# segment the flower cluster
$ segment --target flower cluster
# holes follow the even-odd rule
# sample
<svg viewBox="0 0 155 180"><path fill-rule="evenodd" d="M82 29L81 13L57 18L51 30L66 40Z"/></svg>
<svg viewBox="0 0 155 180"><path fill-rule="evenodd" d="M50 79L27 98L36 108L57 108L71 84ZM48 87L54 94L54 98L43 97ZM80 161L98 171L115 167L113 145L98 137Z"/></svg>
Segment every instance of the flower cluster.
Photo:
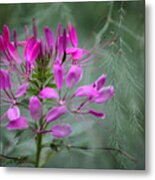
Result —
<svg viewBox="0 0 155 180"><path fill-rule="evenodd" d="M82 80L85 62L86 63L90 60L92 56L90 51L79 47L77 34L74 26L69 23L67 28L63 29L61 23L57 26L56 39L52 31L49 27L44 27L44 34L42 37L38 37L38 30L36 26L35 20L33 20L33 32L31 36L26 25L24 29L25 35L25 40L18 40L18 36L15 29L13 33L13 39L11 42L11 37L9 29L5 24L3 28L3 32L0 36L0 61L2 68L0 71L0 88L2 93L1 98L4 104L9 106L8 110L0 117L2 121L6 116L9 121L6 127L9 130L25 129L31 127L28 118L22 115L20 109L22 105L21 101L28 99L27 109L31 116L33 121L37 128L33 130L37 133L51 133L53 137L62 138L69 136L72 131L70 124L60 124L52 125L50 129L46 129L50 123L59 119L66 114L73 113L87 115L91 115L101 119L105 118L105 113L91 108L92 103L101 104L105 103L114 96L114 86L105 86L106 79L106 75L102 75L95 81L90 84L77 87L78 83ZM51 107L45 115L43 111L43 106L47 101L51 103ZM77 97L81 103L75 104ZM33 90L32 86L35 87Z"/></svg>

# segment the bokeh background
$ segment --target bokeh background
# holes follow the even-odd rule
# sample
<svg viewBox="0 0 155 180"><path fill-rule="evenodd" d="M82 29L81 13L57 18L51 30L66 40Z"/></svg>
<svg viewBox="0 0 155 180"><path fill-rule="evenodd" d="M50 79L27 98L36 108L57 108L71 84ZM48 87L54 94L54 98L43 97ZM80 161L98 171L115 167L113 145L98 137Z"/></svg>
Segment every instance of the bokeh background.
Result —
<svg viewBox="0 0 155 180"><path fill-rule="evenodd" d="M106 114L106 118L102 120L91 118L84 118L80 116L66 116L59 121L70 122L73 128L73 132L71 136L66 139L66 143L78 146L85 146L90 147L90 150L76 149L68 149L64 148L57 152L53 152L50 148L45 149L42 154L42 163L44 167L65 168L127 169L145 169L145 126L144 87L145 64L144 57L144 34L145 10L144 1L97 2L51 3L27 4L0 4L0 31L2 33L3 25L7 24L11 30L16 29L18 33L19 39L24 39L24 34L23 32L25 23L32 29L32 17L36 18L39 34L41 37L45 25L50 26L55 33L59 21L65 26L70 22L75 25L78 34L80 47L84 47L89 49L93 47L94 58L91 62L85 69L84 76L81 85L91 83L103 73L107 74L107 85L110 84L114 85L116 92L115 97L105 105L96 106L95 108L104 110ZM25 156L33 160L35 148L34 135L28 130L20 132L8 132L5 128L1 127L0 131L1 135L0 143L1 153L10 156ZM32 167L31 163L25 162L18 162L1 158L0 159L2 166L14 166L21 167L25 166ZM128 153L128 157L119 152L110 150L97 150L98 147L110 147L120 149ZM45 137L46 142L52 141L52 137ZM29 117L29 113L23 109L23 114ZM1 114L6 109L1 107ZM136 161L132 161L131 155Z"/></svg>

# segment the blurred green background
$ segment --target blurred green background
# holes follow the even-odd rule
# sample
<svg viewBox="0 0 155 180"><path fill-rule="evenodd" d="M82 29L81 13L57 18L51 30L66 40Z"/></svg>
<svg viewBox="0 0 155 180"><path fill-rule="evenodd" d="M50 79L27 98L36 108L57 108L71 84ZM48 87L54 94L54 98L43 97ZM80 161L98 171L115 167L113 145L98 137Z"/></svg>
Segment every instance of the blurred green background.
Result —
<svg viewBox="0 0 155 180"><path fill-rule="evenodd" d="M8 25L12 32L14 28L18 31L19 39L25 38L23 31L25 23L32 29L32 18L35 16L39 32L39 36L43 34L43 27L46 25L51 27L55 33L58 22L61 22L66 28L69 21L75 25L78 34L80 47L84 47L88 48L94 47L94 57L91 64L85 68L84 76L81 84L87 84L91 83L99 76L103 73L107 74L107 85L110 84L114 85L116 92L115 97L105 105L101 105L94 107L105 111L107 117L103 120L90 118L84 119L80 116L67 116L62 120L65 122L71 122L73 129L73 133L70 137L66 139L66 142L77 146L87 146L93 149L100 147L112 147L121 149L134 157L138 161L134 162L129 158L118 152L106 150L97 150L63 149L58 152L52 153L50 148L45 149L42 154L43 160L48 160L44 167L65 168L92 168L115 169L145 169L145 138L144 87L144 34L145 10L144 1L121 1L117 2L97 2L51 3L29 4L0 4L0 33L4 24ZM27 130L23 132L7 132L5 128L1 128L1 153L10 156L27 156L32 160L35 146L33 135ZM0 159L3 166L32 166L29 163L15 162L11 160ZM52 141L52 137L46 137L44 141ZM24 115L29 116L27 111L22 110ZM2 108L1 113L5 110Z"/></svg>

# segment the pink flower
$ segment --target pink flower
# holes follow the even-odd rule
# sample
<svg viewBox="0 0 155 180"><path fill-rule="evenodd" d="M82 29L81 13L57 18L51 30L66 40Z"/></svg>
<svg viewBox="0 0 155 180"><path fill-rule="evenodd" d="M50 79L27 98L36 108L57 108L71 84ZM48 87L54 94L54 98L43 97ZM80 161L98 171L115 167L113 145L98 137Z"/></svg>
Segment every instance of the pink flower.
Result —
<svg viewBox="0 0 155 180"><path fill-rule="evenodd" d="M82 68L77 65L72 65L67 74L66 79L66 83L67 87L72 88L73 87L81 80L82 76L83 73Z"/></svg>
<svg viewBox="0 0 155 180"><path fill-rule="evenodd" d="M32 96L29 102L29 109L31 116L34 121L39 121L42 116L42 105L40 101L36 96Z"/></svg>
<svg viewBox="0 0 155 180"><path fill-rule="evenodd" d="M47 122L51 122L56 120L62 116L62 115L66 114L67 110L65 106L57 106L55 107L54 107L50 110L46 116L46 120Z"/></svg>
<svg viewBox="0 0 155 180"><path fill-rule="evenodd" d="M43 99L58 99L59 98L58 94L54 89L49 87L46 87L42 89L39 94L39 97Z"/></svg>
<svg viewBox="0 0 155 180"><path fill-rule="evenodd" d="M56 137L57 138L63 138L69 136L71 133L72 132L71 127L69 124L64 124L66 125L56 125L51 128L51 132L52 136Z"/></svg>

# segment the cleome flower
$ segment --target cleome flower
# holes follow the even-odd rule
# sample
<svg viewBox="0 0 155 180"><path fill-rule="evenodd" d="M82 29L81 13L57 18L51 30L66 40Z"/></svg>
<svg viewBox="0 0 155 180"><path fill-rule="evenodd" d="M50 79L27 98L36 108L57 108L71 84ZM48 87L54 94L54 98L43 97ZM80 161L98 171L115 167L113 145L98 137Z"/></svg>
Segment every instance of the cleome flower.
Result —
<svg viewBox="0 0 155 180"><path fill-rule="evenodd" d="M82 85L82 80L84 73L84 65L86 62L91 60L92 56L91 52L78 46L78 36L75 27L70 23L68 24L68 28L62 28L62 26L59 22L57 29L56 38L49 26L44 26L44 31L42 36L38 38L38 31L34 18L33 21L33 32L30 36L28 26L24 27L25 39L19 40L15 29L13 33L13 42L11 39L10 31L7 25L3 25L3 31L0 35L0 61L2 68L0 71L0 89L2 93L2 105L8 106L8 110L1 116L1 122L6 116L9 121L6 127L9 130L15 130L31 128L34 132L44 134L49 133L56 138L64 138L70 135L72 131L70 124L65 124L61 123L53 125L53 121L56 121L64 116L68 114L79 114L85 116L91 115L100 119L105 119L105 112L92 109L91 104L103 104L110 100L114 96L115 92L113 85L105 86L107 76L103 74L91 84L79 86L80 82ZM24 101L24 106L29 112L31 119L21 115L20 109L23 105ZM43 107L46 106L47 100L51 104L46 114ZM81 104L72 106L71 105L78 98ZM35 124L36 125L31 127L31 124ZM49 125L51 126L49 130Z"/></svg>

